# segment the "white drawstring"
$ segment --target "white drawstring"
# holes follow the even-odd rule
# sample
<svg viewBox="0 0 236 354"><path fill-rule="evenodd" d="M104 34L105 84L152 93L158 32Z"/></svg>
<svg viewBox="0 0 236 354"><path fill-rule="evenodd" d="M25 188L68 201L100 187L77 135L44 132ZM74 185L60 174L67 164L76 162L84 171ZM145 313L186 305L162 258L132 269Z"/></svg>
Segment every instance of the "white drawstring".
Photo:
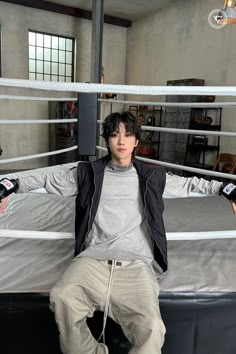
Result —
<svg viewBox="0 0 236 354"><path fill-rule="evenodd" d="M103 320L103 329L101 334L99 337L98 342L103 336L103 342L105 345L105 329L107 320L108 312L109 305L111 292L113 280L114 271L115 271L116 260L112 260L112 262L110 274L107 291L105 304Z"/></svg>

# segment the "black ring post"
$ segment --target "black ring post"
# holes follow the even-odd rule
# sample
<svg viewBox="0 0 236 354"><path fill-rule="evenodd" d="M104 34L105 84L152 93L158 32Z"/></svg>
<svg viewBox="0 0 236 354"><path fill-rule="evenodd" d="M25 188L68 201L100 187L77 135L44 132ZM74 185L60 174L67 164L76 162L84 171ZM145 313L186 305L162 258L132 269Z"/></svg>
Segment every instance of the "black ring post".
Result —
<svg viewBox="0 0 236 354"><path fill-rule="evenodd" d="M78 96L78 160L84 161L88 161L90 157L94 157L96 154L97 129L98 107L98 100L97 93L79 93Z"/></svg>

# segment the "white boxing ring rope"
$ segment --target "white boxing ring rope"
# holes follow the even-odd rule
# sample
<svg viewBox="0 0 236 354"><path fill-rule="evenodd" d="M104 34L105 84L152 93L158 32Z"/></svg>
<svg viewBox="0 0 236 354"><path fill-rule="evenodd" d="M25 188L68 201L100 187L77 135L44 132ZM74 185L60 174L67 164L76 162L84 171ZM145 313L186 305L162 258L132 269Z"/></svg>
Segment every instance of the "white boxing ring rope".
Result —
<svg viewBox="0 0 236 354"><path fill-rule="evenodd" d="M74 83L52 82L29 80L16 79L0 78L0 86L5 87L13 87L31 89L36 90L80 92L89 93L111 93L142 95L162 96L171 95L206 95L229 96L236 96L236 86L164 86L153 86L131 85L104 84L84 83Z"/></svg>
<svg viewBox="0 0 236 354"><path fill-rule="evenodd" d="M54 119L46 120L48 119L34 120L0 120L0 124L42 124L49 123L47 124L58 123L68 123L75 122L79 121L75 118L70 118L72 119Z"/></svg>
<svg viewBox="0 0 236 354"><path fill-rule="evenodd" d="M220 107L229 108L236 108L236 102L209 102L211 103L203 102L176 102L178 103L172 102L166 102L146 101L148 102L142 101L133 101L108 99L104 99L98 98L98 102L104 103L115 104L137 104L154 106L171 107L178 107L182 108L184 107L189 108L193 107L194 108L222 108ZM0 100L4 100L8 99L10 100L37 101L71 101L75 102L79 99L75 97L63 97L65 98L57 97L49 97L31 96L9 95L0 95Z"/></svg>
<svg viewBox="0 0 236 354"><path fill-rule="evenodd" d="M160 102L152 101L146 101L148 102L142 101L134 101L108 99L101 99L101 98L97 100L100 102L106 103L127 104L144 105L156 107L158 106L167 107L172 107L189 108L193 107L194 108L222 108L220 107L229 108L235 108L236 106L236 102L184 102L166 102L158 101ZM1 100L1 96L0 94L0 98Z"/></svg>
<svg viewBox="0 0 236 354"><path fill-rule="evenodd" d="M236 87L185 87L145 86L123 85L90 84L80 83L64 83L8 79L0 79L0 86L6 86L32 89L56 91L67 91L95 93L110 93L156 95L211 95L236 96ZM223 236L219 233L215 231L190 233L188 232L175 233L171 232L167 233L167 240L189 240L235 238L235 230L230 231L225 231ZM128 101L108 100L98 99L99 102L117 103L121 103L125 104L129 103L155 105L167 107L209 107L218 105L232 108L236 106L236 102L210 103L175 103ZM224 177L236 180L236 176L223 173L194 168L151 159L144 158L137 156L139 160L168 167L194 172L206 175ZM142 130L167 131L173 133L196 134L235 136L235 132L212 132L201 130L178 129L142 126ZM43 120L0 120L0 124L35 124L68 123L77 122L77 119L55 119L51 120L45 119ZM8 99L40 101L77 101L77 98L53 98L26 96L0 95L0 99ZM24 160L53 155L77 149L77 145L69 148L45 153L0 160L0 164L5 163ZM74 234L65 232L59 235L55 232L47 233L47 239L66 238L74 238ZM38 236L34 231L34 236L31 235L31 231L25 231L21 234L18 229L18 238L28 238L35 237L42 238L42 233L38 231ZM9 230L3 231L7 237L11 237ZM97 146L97 150L108 151L103 147Z"/></svg>
<svg viewBox="0 0 236 354"><path fill-rule="evenodd" d="M68 98L63 98L57 97L59 98L53 97L46 97L32 96L28 96L10 95L1 95L0 93L0 100L5 100L7 99L12 100L35 101L77 101L78 99L74 97L72 98L66 97Z"/></svg>
<svg viewBox="0 0 236 354"><path fill-rule="evenodd" d="M190 103L184 102L176 102L178 103L172 102L155 102L135 101L104 99L98 98L98 102L104 103L115 104L138 104L155 106L170 107L179 107L181 108L186 107L192 108L190 107L197 108L222 108L220 107L229 108L236 108L236 102L212 102L208 103L204 102L194 102ZM78 100L76 97L66 97L62 98L58 97L50 97L30 96L8 95L0 95L0 100L5 100L7 99L12 100L45 101L72 101L74 102Z"/></svg>
<svg viewBox="0 0 236 354"><path fill-rule="evenodd" d="M59 150L52 151L50 152L37 154L24 156L20 157L6 159L0 160L0 164L14 162L26 160L37 158L45 157L54 155L59 154L70 151L75 150L79 147L76 145L71 147Z"/></svg>
<svg viewBox="0 0 236 354"><path fill-rule="evenodd" d="M219 177L228 178L235 180L236 180L236 175L229 174L220 172L211 171L182 165L175 164L158 160L155 160L142 157L138 156L135 157L135 158L141 161L159 165L166 167L182 170L192 172L201 174L206 175ZM107 152L107 148L99 146L96 146L97 149L104 152Z"/></svg>
<svg viewBox="0 0 236 354"><path fill-rule="evenodd" d="M205 175L227 178L232 178L230 179L236 180L236 176L235 175L201 169L165 162L157 160L154 160L137 156L136 158L147 162L161 165L167 167L193 172L199 173ZM37 154L14 158L0 160L0 164L6 163L26 160L54 155L74 150L78 148L76 144L75 146L68 148L54 151L46 153ZM0 124L16 124L49 123L64 123L77 122L77 119L65 119L43 120L1 120ZM196 134L195 130L184 129L164 128L156 127L142 126L142 130L163 131L167 131L175 133ZM228 132L220 132L220 135L232 136L236 136L236 133ZM203 131L197 130L198 134L208 134L208 131ZM107 149L102 147L97 146L97 150L107 151ZM219 135L219 132L210 132L214 135ZM100 120L96 121L100 124L103 122Z"/></svg>
<svg viewBox="0 0 236 354"><path fill-rule="evenodd" d="M209 95L236 96L236 87L200 86L149 86L127 85L117 85L82 83L72 83L50 82L30 80L8 79L0 78L0 86L24 88L38 90L65 91L103 93L110 93L156 95ZM196 102L190 103L141 102L135 101L111 100L97 99L101 102L129 104L142 104L155 106L160 105L167 107L211 107L218 105L232 108L236 106L236 102L206 103L200 103ZM218 132L201 130L181 129L158 127L142 126L143 130L188 134L199 134L221 136L236 136L236 132ZM211 171L173 164L161 161L137 157L138 159L160 165L207 175L236 179L236 175L231 175L224 173ZM78 119L67 119L61 120L56 119L52 120L0 120L0 124L30 124L76 122ZM48 156L61 153L72 150L77 149L77 145L69 148L51 152L15 158L0 160L0 164L40 157ZM35 100L52 101L71 100L75 101L77 98L53 98L25 96L4 95L0 95L0 99L15 99L26 100L24 99ZM102 146L96 148L103 150Z"/></svg>
<svg viewBox="0 0 236 354"><path fill-rule="evenodd" d="M236 136L236 132L224 132L214 131L196 130L186 129L161 127L143 126L142 125L142 130L156 131L165 132L169 132L179 134L177 133L185 134L196 135L201 135L201 134L205 135L224 136L230 136L234 137Z"/></svg>
<svg viewBox="0 0 236 354"><path fill-rule="evenodd" d="M36 240L34 239L47 240L57 240L70 239L74 240L74 233L70 232L59 232L61 233L51 231L47 231L46 235L40 231L34 231L32 236L32 231L26 230L9 230L5 229L1 231L1 237L13 238L15 239L17 233L17 239L31 239ZM166 232L167 240L171 241L188 240L199 240L222 239L235 239L235 230L226 230L222 236L222 232L214 231L208 231L202 232L204 231L192 232Z"/></svg>
<svg viewBox="0 0 236 354"><path fill-rule="evenodd" d="M225 132L202 130L195 130L187 129L173 128L163 127L145 126L141 126L141 129L144 130L152 131L169 132L178 134L179 133L184 134L197 135L195 134L202 135L200 134L206 135L225 136L232 136L232 137L236 136L236 132ZM96 121L100 124L102 124L102 121L100 120Z"/></svg>

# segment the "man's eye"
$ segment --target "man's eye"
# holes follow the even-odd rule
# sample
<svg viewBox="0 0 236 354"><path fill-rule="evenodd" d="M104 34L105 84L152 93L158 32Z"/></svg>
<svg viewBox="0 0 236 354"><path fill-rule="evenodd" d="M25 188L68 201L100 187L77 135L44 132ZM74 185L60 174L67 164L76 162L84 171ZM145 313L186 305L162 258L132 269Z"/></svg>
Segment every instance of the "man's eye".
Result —
<svg viewBox="0 0 236 354"><path fill-rule="evenodd" d="M131 133L126 133L126 136L129 137L133 136L133 134Z"/></svg>
<svg viewBox="0 0 236 354"><path fill-rule="evenodd" d="M109 136L112 137L116 137L118 135L115 133L113 133Z"/></svg>

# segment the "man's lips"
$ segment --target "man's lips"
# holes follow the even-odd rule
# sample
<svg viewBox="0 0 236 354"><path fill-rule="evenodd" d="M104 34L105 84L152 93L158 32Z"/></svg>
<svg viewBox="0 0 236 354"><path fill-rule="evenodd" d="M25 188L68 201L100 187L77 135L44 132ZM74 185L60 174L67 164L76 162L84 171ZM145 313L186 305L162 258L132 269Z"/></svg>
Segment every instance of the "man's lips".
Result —
<svg viewBox="0 0 236 354"><path fill-rule="evenodd" d="M119 152L125 152L127 150L123 148L120 148L116 150Z"/></svg>

